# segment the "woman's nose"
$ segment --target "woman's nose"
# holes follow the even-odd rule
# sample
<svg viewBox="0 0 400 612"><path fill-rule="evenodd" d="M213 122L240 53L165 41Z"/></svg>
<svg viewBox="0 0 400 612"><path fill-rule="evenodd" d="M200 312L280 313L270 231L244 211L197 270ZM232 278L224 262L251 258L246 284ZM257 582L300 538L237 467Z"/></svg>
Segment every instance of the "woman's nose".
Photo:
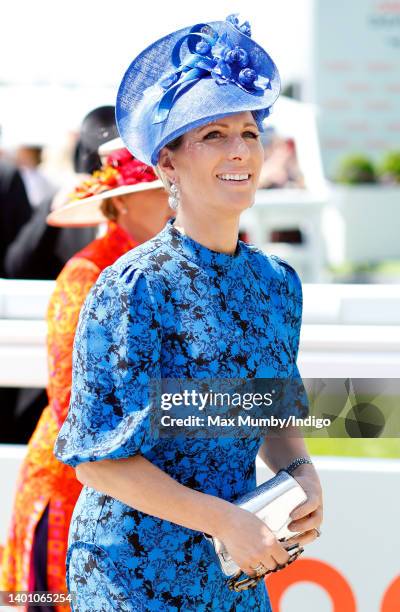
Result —
<svg viewBox="0 0 400 612"><path fill-rule="evenodd" d="M244 139L240 136L230 138L229 147L229 159L236 159L245 160L249 158L250 152L248 145Z"/></svg>

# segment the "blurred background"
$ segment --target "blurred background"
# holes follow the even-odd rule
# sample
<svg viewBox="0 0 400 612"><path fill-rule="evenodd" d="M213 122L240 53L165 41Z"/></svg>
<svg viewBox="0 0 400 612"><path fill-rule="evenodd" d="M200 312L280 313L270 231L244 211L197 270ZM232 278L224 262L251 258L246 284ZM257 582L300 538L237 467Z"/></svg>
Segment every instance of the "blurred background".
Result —
<svg viewBox="0 0 400 612"><path fill-rule="evenodd" d="M265 160L255 205L242 215L241 238L283 258L294 266L303 281L304 307L299 363L303 378L351 378L394 379L400 374L400 1L346 0L250 0L154 3L110 2L95 0L61 2L16 0L3 7L0 58L0 159L18 169L28 200L14 202L12 214L3 206L0 252L0 400L2 492L6 501L0 521L0 544L4 541L17 471L27 442L46 403L46 308L59 268L19 266L23 253L33 253L38 235L27 226L38 223L42 201L51 202L56 193L63 192L74 177L74 154L84 116L95 107L114 104L117 88L127 65L144 46L170 31L198 22L218 20L234 12L251 22L253 38L268 50L279 68L282 79L282 94L264 128ZM328 507L324 536L310 550L311 557L271 579L276 611L400 611L400 580L394 542L383 526L396 522L394 492L399 490L399 431L389 433L382 427L369 437L308 440L326 486ZM375 539L373 555L365 540L367 534ZM88 232L78 240L89 242L95 234Z"/></svg>

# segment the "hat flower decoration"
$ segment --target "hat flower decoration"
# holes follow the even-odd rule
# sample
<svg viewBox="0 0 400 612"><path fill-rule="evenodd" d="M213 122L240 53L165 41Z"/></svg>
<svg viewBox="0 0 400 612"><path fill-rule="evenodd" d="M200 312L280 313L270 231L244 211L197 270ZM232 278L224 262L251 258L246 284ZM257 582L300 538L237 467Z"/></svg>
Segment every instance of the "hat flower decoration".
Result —
<svg viewBox="0 0 400 612"><path fill-rule="evenodd" d="M251 111L260 130L280 92L280 81L278 69L268 53L251 38L251 28L247 21L240 23L237 14L232 14L223 21L197 24L174 32L156 41L135 58L124 75L118 93L116 105L116 115L118 130L126 146L135 157L150 165L157 165L159 153L163 146L188 131L230 114Z"/></svg>
<svg viewBox="0 0 400 612"><path fill-rule="evenodd" d="M140 183L156 181L157 177L154 172L153 168L134 158L128 150L124 148L117 151L106 157L105 163L100 170L96 171L87 179L77 186L71 196L71 200L81 199L91 197L119 187L130 185L135 185Z"/></svg>
<svg viewBox="0 0 400 612"><path fill-rule="evenodd" d="M154 122L161 122L166 119L176 97L185 91L184 86L194 85L197 80L210 75L218 85L225 85L231 83L252 94L262 94L265 89L270 86L270 79L260 76L251 65L251 60L247 51L238 45L233 44L225 31L221 36L207 24L199 24L190 29L189 33L177 42L172 52L172 61L177 69L159 83L166 90L159 103L158 110ZM248 37L251 37L251 30L248 20L239 26L238 15L234 14L227 17L227 22L231 23L241 32ZM181 64L180 62L180 48L186 39L190 53Z"/></svg>
<svg viewBox="0 0 400 612"><path fill-rule="evenodd" d="M130 152L125 148L121 139L117 138L102 145L98 151L103 163L100 169L95 171L92 175L81 182L68 197L67 203L63 206L52 211L47 218L47 223L54 226L67 227L78 227L98 225L107 221L101 210L101 204L105 199L153 189L163 189L163 184L157 177L152 167L134 158Z"/></svg>

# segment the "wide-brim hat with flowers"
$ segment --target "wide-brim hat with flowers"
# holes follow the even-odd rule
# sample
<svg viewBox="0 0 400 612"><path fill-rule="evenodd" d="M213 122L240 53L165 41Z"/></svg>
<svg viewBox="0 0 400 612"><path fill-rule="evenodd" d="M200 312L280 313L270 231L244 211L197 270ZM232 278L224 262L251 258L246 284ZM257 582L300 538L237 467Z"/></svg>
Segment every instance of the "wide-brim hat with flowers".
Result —
<svg viewBox="0 0 400 612"><path fill-rule="evenodd" d="M150 165L157 165L159 152L164 145L190 130L227 115L251 110L261 131L263 122L280 93L280 80L278 70L268 53L251 38L251 30L248 22L240 24L236 15L230 15L226 20L187 27L165 36L148 47L132 62L124 76L119 88L116 105L116 114L118 130L126 146L134 156Z"/></svg>
<svg viewBox="0 0 400 612"><path fill-rule="evenodd" d="M125 148L122 140L118 138L100 146L98 152L102 160L103 164L100 170L96 171L76 187L69 200L64 206L51 212L47 218L47 223L52 226L69 227L80 227L97 225L107 221L101 210L101 204L105 199L109 198L152 189L164 189L163 185L156 175L152 167L134 158L129 151Z"/></svg>

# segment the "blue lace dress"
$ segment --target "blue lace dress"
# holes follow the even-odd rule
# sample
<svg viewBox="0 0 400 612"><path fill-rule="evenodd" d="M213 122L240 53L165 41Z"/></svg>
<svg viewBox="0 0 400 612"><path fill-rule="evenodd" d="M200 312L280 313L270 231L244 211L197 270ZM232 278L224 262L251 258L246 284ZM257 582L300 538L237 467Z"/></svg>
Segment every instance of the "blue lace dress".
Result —
<svg viewBox="0 0 400 612"><path fill-rule="evenodd" d="M155 238L125 255L104 271L90 293L82 311L74 348L73 387L69 413L56 442L55 454L63 462L75 467L82 462L130 457L139 453L184 485L230 501L255 487L255 460L262 437L209 439L155 438L150 427L149 381L161 378L270 378L299 376L296 364L302 308L301 284L295 271L286 263L239 241L234 255L212 251L176 230L171 220ZM211 549L201 533L143 513L91 488L84 487L77 503L71 523L67 567L68 588L77 601L74 609L80 612L137 611L183 612L222 611L248 612L271 611L264 582L260 582L257 588L238 593L228 591L226 580ZM307 408L296 403L292 413L301 414Z"/></svg>

